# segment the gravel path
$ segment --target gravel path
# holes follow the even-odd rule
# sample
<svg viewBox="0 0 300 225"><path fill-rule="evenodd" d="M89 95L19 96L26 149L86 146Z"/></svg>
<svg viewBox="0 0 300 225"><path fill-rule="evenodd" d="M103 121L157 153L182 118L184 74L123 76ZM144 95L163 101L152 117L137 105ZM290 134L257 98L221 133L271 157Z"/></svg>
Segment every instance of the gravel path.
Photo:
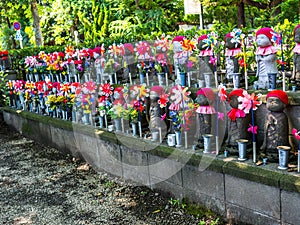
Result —
<svg viewBox="0 0 300 225"><path fill-rule="evenodd" d="M22 136L8 127L0 119L0 224L18 225L22 224L51 225L102 224L142 225L151 224L159 225L164 224L179 225L190 224L199 224L200 219L189 214L178 201L148 188L139 186L109 175L104 172L97 173L82 162L62 154L58 150L40 145ZM205 218L203 224L210 224L209 219Z"/></svg>

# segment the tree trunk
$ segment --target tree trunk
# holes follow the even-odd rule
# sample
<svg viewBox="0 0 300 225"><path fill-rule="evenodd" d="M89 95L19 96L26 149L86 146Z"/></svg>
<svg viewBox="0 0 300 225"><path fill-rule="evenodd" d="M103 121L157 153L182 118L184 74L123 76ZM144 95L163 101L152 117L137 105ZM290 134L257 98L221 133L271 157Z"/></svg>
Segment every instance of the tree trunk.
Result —
<svg viewBox="0 0 300 225"><path fill-rule="evenodd" d="M273 16L275 16L281 13L281 9L280 4L284 1L280 0L273 0L272 2L271 0L270 7L271 10L275 8L275 9L272 13Z"/></svg>
<svg viewBox="0 0 300 225"><path fill-rule="evenodd" d="M238 26L241 28L246 26L245 16L244 3L242 1L237 5L238 7Z"/></svg>
<svg viewBox="0 0 300 225"><path fill-rule="evenodd" d="M39 47L43 45L43 39L40 24L40 19L36 0L31 0L30 2L32 15L33 19L33 25L35 32L35 38L36 46Z"/></svg>

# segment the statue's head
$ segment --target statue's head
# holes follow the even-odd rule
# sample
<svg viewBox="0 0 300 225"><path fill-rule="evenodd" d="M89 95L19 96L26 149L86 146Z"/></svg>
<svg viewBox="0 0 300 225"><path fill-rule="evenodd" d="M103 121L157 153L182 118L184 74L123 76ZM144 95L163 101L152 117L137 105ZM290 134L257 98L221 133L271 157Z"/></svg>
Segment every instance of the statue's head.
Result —
<svg viewBox="0 0 300 225"><path fill-rule="evenodd" d="M123 97L123 87L116 87L114 90L113 95L114 99L119 99Z"/></svg>
<svg viewBox="0 0 300 225"><path fill-rule="evenodd" d="M198 48L201 50L210 49L211 47L207 45L207 44L206 40L208 39L208 35L204 34L205 35L201 35L198 39Z"/></svg>
<svg viewBox="0 0 300 225"><path fill-rule="evenodd" d="M300 43L300 24L298 24L294 29L294 40L296 43Z"/></svg>
<svg viewBox="0 0 300 225"><path fill-rule="evenodd" d="M265 27L260 29L256 32L256 42L259 47L266 47L272 45L272 40L271 42L274 32L271 28L267 27Z"/></svg>
<svg viewBox="0 0 300 225"><path fill-rule="evenodd" d="M124 46L125 56L134 55L134 48L132 44L130 43L125 43Z"/></svg>
<svg viewBox="0 0 300 225"><path fill-rule="evenodd" d="M160 86L155 86L151 87L150 91L150 95L149 95L151 100L154 100L158 98L163 94L165 93L164 88Z"/></svg>
<svg viewBox="0 0 300 225"><path fill-rule="evenodd" d="M173 46L173 51L176 52L180 52L182 51L182 47L183 41L185 37L183 36L177 36L172 40Z"/></svg>
<svg viewBox="0 0 300 225"><path fill-rule="evenodd" d="M232 108L236 108L236 110L241 102L238 101L238 97L244 97L243 93L243 89L236 89L232 91L231 91L229 95L228 94L228 99L229 103Z"/></svg>
<svg viewBox="0 0 300 225"><path fill-rule="evenodd" d="M225 40L225 46L226 48L231 49L240 48L241 46L241 42L235 39L234 38L234 37L231 32L227 34L226 33Z"/></svg>
<svg viewBox="0 0 300 225"><path fill-rule="evenodd" d="M288 104L288 98L287 93L281 90L273 90L268 93L266 97L267 103L266 101L266 106L269 111L276 112L282 112L284 109Z"/></svg>
<svg viewBox="0 0 300 225"><path fill-rule="evenodd" d="M210 88L201 88L197 91L196 95L197 95L196 101L199 105L203 106L207 106L211 104L215 101L215 95L212 89Z"/></svg>

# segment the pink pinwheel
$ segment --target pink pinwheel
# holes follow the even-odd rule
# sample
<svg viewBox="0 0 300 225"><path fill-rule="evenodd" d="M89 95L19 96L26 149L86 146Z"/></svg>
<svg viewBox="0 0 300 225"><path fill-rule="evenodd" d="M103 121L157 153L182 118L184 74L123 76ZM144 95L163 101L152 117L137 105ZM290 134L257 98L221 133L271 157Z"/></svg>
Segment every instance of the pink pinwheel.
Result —
<svg viewBox="0 0 300 225"><path fill-rule="evenodd" d="M254 134L258 134L257 133L258 126L252 126L252 124L249 124L249 129L248 127L247 131L252 133Z"/></svg>
<svg viewBox="0 0 300 225"><path fill-rule="evenodd" d="M249 113L249 112L251 109L256 110L257 108L261 103L258 99L261 95L260 94L256 95L253 93L250 95L245 89L243 92L243 98L242 96L238 97L238 101L242 102L243 103L239 104L239 109L244 110L245 113Z"/></svg>
<svg viewBox="0 0 300 225"><path fill-rule="evenodd" d="M145 41L141 41L137 43L135 49L137 56L138 60L150 60L151 58L151 48L149 43Z"/></svg>
<svg viewBox="0 0 300 225"><path fill-rule="evenodd" d="M189 96L191 93L190 91L186 91L189 89L186 87L185 88L179 85L172 87L170 91L170 96L171 104L169 108L170 110L174 110L177 111L181 109L182 108L182 104L183 102L187 102L189 100Z"/></svg>
<svg viewBox="0 0 300 225"><path fill-rule="evenodd" d="M292 133L297 140L300 140L300 131L296 131L298 130L294 128L292 129Z"/></svg>
<svg viewBox="0 0 300 225"><path fill-rule="evenodd" d="M95 92L96 88L96 83L92 81L88 81L87 83L86 81L83 85L83 87L89 91L91 93Z"/></svg>
<svg viewBox="0 0 300 225"><path fill-rule="evenodd" d="M226 87L224 85L220 84L218 88L218 95L221 101L224 101L222 102L226 101L227 97Z"/></svg>

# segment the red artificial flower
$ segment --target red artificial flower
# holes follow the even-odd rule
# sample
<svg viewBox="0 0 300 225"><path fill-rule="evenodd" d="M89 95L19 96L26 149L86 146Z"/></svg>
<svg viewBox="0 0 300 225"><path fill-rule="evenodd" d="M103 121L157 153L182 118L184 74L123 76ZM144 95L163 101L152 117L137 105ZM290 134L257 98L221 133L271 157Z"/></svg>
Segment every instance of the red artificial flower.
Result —
<svg viewBox="0 0 300 225"><path fill-rule="evenodd" d="M239 59L241 60L238 60L239 65L242 67L247 67L247 63L245 66L245 62L244 59Z"/></svg>
<svg viewBox="0 0 300 225"><path fill-rule="evenodd" d="M276 62L280 65L286 65L286 62L285 62L281 60L277 59Z"/></svg>
<svg viewBox="0 0 300 225"><path fill-rule="evenodd" d="M169 100L168 97L170 96L167 94L163 94L159 97L161 98L158 100L158 104L159 103L161 108L166 107Z"/></svg>

